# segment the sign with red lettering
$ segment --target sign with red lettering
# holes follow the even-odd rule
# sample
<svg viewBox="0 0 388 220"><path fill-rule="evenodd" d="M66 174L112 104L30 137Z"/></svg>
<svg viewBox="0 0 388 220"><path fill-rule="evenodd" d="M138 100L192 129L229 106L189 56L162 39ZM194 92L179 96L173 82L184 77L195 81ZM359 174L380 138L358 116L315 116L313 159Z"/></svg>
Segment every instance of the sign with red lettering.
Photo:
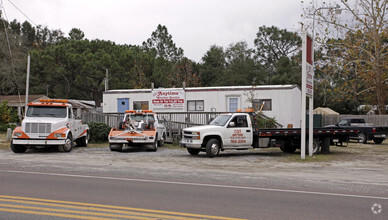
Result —
<svg viewBox="0 0 388 220"><path fill-rule="evenodd" d="M151 101L152 109L169 109L184 110L185 100L185 93L183 89L156 89L152 91L152 99Z"/></svg>
<svg viewBox="0 0 388 220"><path fill-rule="evenodd" d="M314 85L314 78L313 59L313 54L314 56L313 49L313 42L310 36L306 35L306 45L305 43L306 50L305 48L306 52L304 55L306 56L306 63L302 64L305 65L306 65L306 85L305 83L306 89L306 93L308 96L312 96L313 95Z"/></svg>

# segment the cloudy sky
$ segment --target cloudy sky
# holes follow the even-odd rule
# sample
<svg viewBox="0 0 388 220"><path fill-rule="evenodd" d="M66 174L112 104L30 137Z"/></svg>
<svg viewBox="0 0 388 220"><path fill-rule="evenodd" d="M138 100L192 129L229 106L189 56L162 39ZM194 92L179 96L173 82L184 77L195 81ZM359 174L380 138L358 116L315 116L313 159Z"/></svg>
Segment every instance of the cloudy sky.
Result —
<svg viewBox="0 0 388 220"><path fill-rule="evenodd" d="M185 56L196 61L201 61L202 57L213 44L226 47L233 42L246 41L250 47L253 47L253 42L259 27L264 25L285 28L290 31L299 31L302 10L300 0L103 0L2 0L8 21L15 19L22 22L28 19L10 3L16 5L34 24L47 26L51 29L61 29L67 37L70 29L74 27L82 30L88 39L97 39L114 41L118 44L124 44L141 45L143 41L147 40L159 24L165 25L177 46L183 48Z"/></svg>

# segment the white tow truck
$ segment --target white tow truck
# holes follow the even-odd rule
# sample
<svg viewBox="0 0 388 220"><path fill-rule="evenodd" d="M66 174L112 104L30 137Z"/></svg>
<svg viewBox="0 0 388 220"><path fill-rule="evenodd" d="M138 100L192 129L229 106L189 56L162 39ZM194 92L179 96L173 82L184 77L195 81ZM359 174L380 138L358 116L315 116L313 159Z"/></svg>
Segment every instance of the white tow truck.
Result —
<svg viewBox="0 0 388 220"><path fill-rule="evenodd" d="M197 155L202 151L206 152L208 157L214 157L218 155L220 151L231 149L237 149L242 150L252 148L280 147L283 152L292 153L296 151L296 149L300 149L301 135L301 128L273 128L267 129L259 128L258 123L258 116L253 109L240 109L235 113L222 114L217 117L208 125L192 127L183 129L183 136L179 146L186 148L189 154L193 155ZM313 153L329 153L330 145L343 146L342 143L348 141L351 135L355 135L360 131L353 129L323 128L313 128Z"/></svg>
<svg viewBox="0 0 388 220"><path fill-rule="evenodd" d="M70 152L76 142L78 146L87 146L90 135L88 124L83 124L81 120L75 119L72 106L67 100L61 99L40 99L39 102L29 103L27 105L25 116L21 126L15 128L12 134L12 138L10 146L12 151L15 153L23 153L29 148L44 148L54 146L58 146L59 151Z"/></svg>
<svg viewBox="0 0 388 220"><path fill-rule="evenodd" d="M152 110L145 110L141 111L127 110L122 121L117 128L112 128L109 135L109 142L111 151L122 151L123 145L132 146L144 147L148 149L153 151L157 151L158 146L163 146L166 139L166 129L164 125L159 122L158 118L156 113L152 112Z"/></svg>

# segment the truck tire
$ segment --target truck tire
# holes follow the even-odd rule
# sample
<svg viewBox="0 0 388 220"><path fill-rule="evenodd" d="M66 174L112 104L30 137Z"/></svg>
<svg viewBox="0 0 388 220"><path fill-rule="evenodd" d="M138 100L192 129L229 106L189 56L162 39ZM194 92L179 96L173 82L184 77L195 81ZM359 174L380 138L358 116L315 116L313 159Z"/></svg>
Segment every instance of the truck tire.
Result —
<svg viewBox="0 0 388 220"><path fill-rule="evenodd" d="M88 143L90 136L89 132L87 132L86 136L80 138L76 140L77 147L78 146L85 146L85 148L88 144Z"/></svg>
<svg viewBox="0 0 388 220"><path fill-rule="evenodd" d="M161 138L158 142L160 142L157 144L161 147L162 146L164 146L166 138L166 134L164 132Z"/></svg>
<svg viewBox="0 0 388 220"><path fill-rule="evenodd" d="M386 139L384 138L374 138L373 140L375 144L380 144Z"/></svg>
<svg viewBox="0 0 388 220"><path fill-rule="evenodd" d="M111 151L116 151L121 152L122 150L122 144L110 144L109 147Z"/></svg>
<svg viewBox="0 0 388 220"><path fill-rule="evenodd" d="M296 147L294 144L293 146L291 142L286 140L280 147L281 150L285 153L293 153L296 151Z"/></svg>
<svg viewBox="0 0 388 220"><path fill-rule="evenodd" d="M321 149L321 153L329 153L330 151L330 144L331 142L330 137L326 137L322 139Z"/></svg>
<svg viewBox="0 0 388 220"><path fill-rule="evenodd" d="M220 151L220 145L218 140L216 139L210 139L206 144L206 153L208 157L212 158L218 155Z"/></svg>
<svg viewBox="0 0 388 220"><path fill-rule="evenodd" d="M149 150L155 152L156 152L158 148L158 143L157 136L156 134L155 140L153 144L151 149Z"/></svg>
<svg viewBox="0 0 388 220"><path fill-rule="evenodd" d="M366 144L367 142L367 138L365 134L363 133L359 133L357 136L359 144L360 143Z"/></svg>
<svg viewBox="0 0 388 220"><path fill-rule="evenodd" d="M59 151L64 152L69 152L71 151L73 147L73 143L72 136L71 134L68 134L67 139L66 137L65 143L64 145L60 145L58 148Z"/></svg>
<svg viewBox="0 0 388 220"><path fill-rule="evenodd" d="M15 153L23 153L28 149L23 145L17 145L13 144L13 143L11 140L10 146L11 150Z"/></svg>
<svg viewBox="0 0 388 220"><path fill-rule="evenodd" d="M200 150L200 149L191 148L187 148L187 150L190 155L194 155L194 156L199 154Z"/></svg>
<svg viewBox="0 0 388 220"><path fill-rule="evenodd" d="M320 151L320 145L318 140L317 139L313 139L313 151L312 153L314 154L318 154ZM306 142L306 154L309 154L308 139Z"/></svg>

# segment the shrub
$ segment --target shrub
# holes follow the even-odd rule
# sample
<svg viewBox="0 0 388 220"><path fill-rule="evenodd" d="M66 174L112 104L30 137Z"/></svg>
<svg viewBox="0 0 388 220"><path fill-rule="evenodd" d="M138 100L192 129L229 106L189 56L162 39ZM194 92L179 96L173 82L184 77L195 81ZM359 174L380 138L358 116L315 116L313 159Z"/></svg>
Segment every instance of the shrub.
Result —
<svg viewBox="0 0 388 220"><path fill-rule="evenodd" d="M108 140L108 136L111 129L109 126L104 123L100 122L92 122L88 123L90 130L90 141L93 142L105 142Z"/></svg>
<svg viewBox="0 0 388 220"><path fill-rule="evenodd" d="M259 113L258 116L257 121L259 128L278 128L278 125L275 119L276 118L267 117L265 116L261 113Z"/></svg>
<svg viewBox="0 0 388 220"><path fill-rule="evenodd" d="M10 128L13 130L14 128L15 130L16 125L12 124L0 124L0 132L7 132L7 129Z"/></svg>
<svg viewBox="0 0 388 220"><path fill-rule="evenodd" d="M6 100L1 103L0 104L0 124L4 125L5 124L9 123L10 121L11 109L12 108L8 106L8 101Z"/></svg>

